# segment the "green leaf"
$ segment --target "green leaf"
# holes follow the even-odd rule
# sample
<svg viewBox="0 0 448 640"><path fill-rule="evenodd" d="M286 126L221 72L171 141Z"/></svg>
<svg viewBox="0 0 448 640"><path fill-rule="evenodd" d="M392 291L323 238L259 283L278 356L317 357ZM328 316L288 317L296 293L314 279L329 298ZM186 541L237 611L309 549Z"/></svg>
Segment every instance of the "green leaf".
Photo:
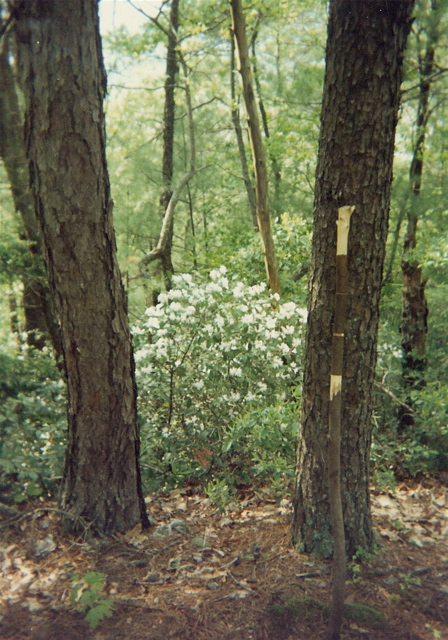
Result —
<svg viewBox="0 0 448 640"><path fill-rule="evenodd" d="M92 629L95 629L104 619L109 618L113 615L114 606L111 600L104 599L98 601L87 613L85 617L86 622L90 625Z"/></svg>

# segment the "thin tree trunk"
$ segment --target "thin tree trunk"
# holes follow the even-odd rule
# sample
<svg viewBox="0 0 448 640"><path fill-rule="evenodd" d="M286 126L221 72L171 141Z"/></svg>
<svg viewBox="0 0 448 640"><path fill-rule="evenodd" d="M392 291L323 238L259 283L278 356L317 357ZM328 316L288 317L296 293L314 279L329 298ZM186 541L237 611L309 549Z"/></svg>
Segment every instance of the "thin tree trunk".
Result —
<svg viewBox="0 0 448 640"><path fill-rule="evenodd" d="M126 530L139 523L148 524L138 463L139 443L133 356L126 310L126 300L118 266L112 216L112 203L106 162L103 102L106 80L103 66L97 0L69 0L43 3L39 0L12 2L21 85L24 89L26 148L36 211L43 239L48 277L60 320L68 390L68 442L60 502L65 510L93 522L93 529L106 534ZM66 521L67 528L76 528L75 521Z"/></svg>
<svg viewBox="0 0 448 640"><path fill-rule="evenodd" d="M191 231L192 245L191 250L193 258L193 269L196 270L198 269L197 251L196 244L196 230L194 218L193 198L189 184L187 184L188 206L189 217L188 221L186 225L186 229L185 238L189 237L188 236L188 232ZM188 247L186 243L185 248L188 251Z"/></svg>
<svg viewBox="0 0 448 640"><path fill-rule="evenodd" d="M256 196L250 175L247 160L246 152L236 96L235 77L235 41L232 33L231 38L230 81L231 97L231 115L237 141L239 155L241 166L242 175L248 199L249 209L251 215L252 223L256 232L258 231Z"/></svg>
<svg viewBox="0 0 448 640"><path fill-rule="evenodd" d="M172 258L172 252L174 228L174 216L168 215L169 225L164 224L173 192L174 158L174 140L176 104L175 100L176 78L179 68L178 49L179 8L180 0L172 0L170 12L170 24L168 28L164 27L157 18L151 18L152 22L166 35L167 41L166 67L164 89L163 144L162 169L162 192L160 198L160 205L162 213L162 227L157 245L158 249L155 256L155 249L151 249L149 255L141 263L141 273L145 278L145 272L151 263L158 260L160 265L152 270L155 275L161 266L165 287L167 291L171 289L174 268ZM152 295L153 300L157 300L159 292L153 290ZM162 229L164 236L162 240Z"/></svg>
<svg viewBox="0 0 448 640"><path fill-rule="evenodd" d="M258 102L261 118L264 134L268 142L268 152L271 164L274 185L273 206L276 221L279 222L282 211L281 208L281 166L276 155L269 146L270 133L267 115L262 97L261 84L259 78L256 50L256 42L258 34L259 20L251 38L251 42L253 74L258 97Z"/></svg>
<svg viewBox="0 0 448 640"><path fill-rule="evenodd" d="M43 261L42 241L35 213L33 196L29 184L29 172L25 154L23 124L20 112L14 76L11 66L8 42L9 34L5 34L0 43L0 156L3 162L10 185L14 206L21 218L23 228L28 242L34 275L25 277L23 281L24 290L22 299L28 344L42 350L48 337L52 344L56 360L60 360L62 353L62 346L59 325L57 321L51 295L46 279Z"/></svg>
<svg viewBox="0 0 448 640"><path fill-rule="evenodd" d="M188 68L180 53L178 53L183 69L185 80L185 94L187 110L188 129L189 139L189 161L186 173L182 177L171 194L163 220L161 229L156 247L141 260L141 268L144 268L152 262L163 257L172 239L170 232L173 224L175 209L178 203L183 190L194 176L196 171L196 157L193 114L190 89Z"/></svg>
<svg viewBox="0 0 448 640"><path fill-rule="evenodd" d="M323 102L314 209L314 224L302 401L301 436L298 447L297 478L292 532L293 542L299 550L322 556L331 556L333 549L330 527L328 487L327 440L329 381L331 358L333 303L336 288L334 247L336 243L335 217L337 208L348 204L356 206L357 215L353 217L350 243L349 294L344 356L344 387L342 391L342 486L347 553L351 556L360 548L371 548L372 530L369 495L369 459L372 424L371 420L381 285L387 233L395 131L399 104L402 61L414 0L387 1L332 0L330 6Z"/></svg>
<svg viewBox="0 0 448 640"><path fill-rule="evenodd" d="M426 343L428 307L425 292L427 280L422 278L422 268L413 253L417 245L417 229L420 212L420 195L422 182L427 126L431 114L430 101L433 74L437 67L435 59L436 49L440 35L441 9L440 0L432 0L431 4L426 46L423 54L418 53L419 90L416 125L416 137L410 169L410 203L407 214L407 227L403 245L402 269L403 285L401 327L400 325L403 352L402 365L402 386L407 394L405 402L411 409L411 411L402 406L399 411L399 430L404 431L415 423L415 404L411 393L425 385L424 374L426 367Z"/></svg>
<svg viewBox="0 0 448 640"><path fill-rule="evenodd" d="M232 27L239 59L239 69L241 77L248 121L250 141L254 166L256 182L257 216L268 283L269 288L275 293L280 293L280 281L269 213L268 180L265 155L255 97L252 82L252 76L248 53L248 47L244 16L240 0L230 0Z"/></svg>
<svg viewBox="0 0 448 640"><path fill-rule="evenodd" d="M338 209L337 232L336 268L336 285L331 356L330 383L328 464L330 517L334 548L333 557L333 577L332 608L329 626L328 637L332 640L339 640L344 611L346 568L346 556L344 522L341 482L341 435L342 393L344 366L344 345L346 325L348 289L348 240L351 216L354 210L354 206L343 206Z"/></svg>
<svg viewBox="0 0 448 640"><path fill-rule="evenodd" d="M165 82L164 88L165 94L163 142L162 176L163 182L163 191L160 199L163 215L165 215L172 195L172 185L174 170L174 139L175 117L175 94L176 78L179 66L177 53L179 20L179 0L172 0L170 12L170 27L168 34ZM161 256L161 262L166 290L171 289L171 280L174 270L172 259L172 250L174 227L174 217L168 231L166 246Z"/></svg>

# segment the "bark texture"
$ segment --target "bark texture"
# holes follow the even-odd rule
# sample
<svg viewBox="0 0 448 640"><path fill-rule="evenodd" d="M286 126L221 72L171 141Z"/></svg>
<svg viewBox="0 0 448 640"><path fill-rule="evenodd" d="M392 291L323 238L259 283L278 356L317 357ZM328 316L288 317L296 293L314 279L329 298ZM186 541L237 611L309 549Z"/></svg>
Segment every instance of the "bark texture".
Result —
<svg viewBox="0 0 448 640"><path fill-rule="evenodd" d="M127 530L140 522L148 524L142 492L138 465L139 443L132 348L126 312L126 301L118 266L112 218L112 206L106 162L103 105L105 81L98 24L97 0L28 1L11 3L15 22L14 28L19 56L19 71L25 94L26 118L26 150L37 215L42 233L48 277L60 321L68 389L68 443L61 496L62 507L93 522L94 529L104 533Z"/></svg>
<svg viewBox="0 0 448 640"><path fill-rule="evenodd" d="M347 551L352 556L358 547L369 548L372 542L371 518L369 504L369 454L371 435L372 388L374 378L380 294L388 223L395 129L399 104L402 59L414 0L332 0L330 8L322 114L314 209L314 229L309 296L309 311L302 400L302 431L298 449L297 486L295 497L292 533L294 543L300 550L328 557L332 552L329 511L327 453L328 441L329 381L335 287L336 210L341 206L354 205L356 210L351 229L349 279L344 359L344 388L342 394L342 483Z"/></svg>

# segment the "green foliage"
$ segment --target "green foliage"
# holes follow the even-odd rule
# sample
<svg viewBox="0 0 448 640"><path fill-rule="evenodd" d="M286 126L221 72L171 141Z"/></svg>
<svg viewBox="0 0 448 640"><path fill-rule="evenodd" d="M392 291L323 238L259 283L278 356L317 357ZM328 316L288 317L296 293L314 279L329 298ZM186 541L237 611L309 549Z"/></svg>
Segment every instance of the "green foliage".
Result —
<svg viewBox="0 0 448 640"><path fill-rule="evenodd" d="M184 274L174 278L175 289L160 297L160 305L146 310L146 318L134 328L140 415L142 419L142 459L154 481L164 482L181 483L189 479L224 478L232 484L249 481L255 477L276 479L292 474L297 425L293 409L300 367L303 323L303 312L293 302L279 303L278 296L270 297L265 291L265 285L246 286L240 281L228 279L224 267L211 271L209 280Z"/></svg>
<svg viewBox="0 0 448 640"><path fill-rule="evenodd" d="M388 426L381 429L376 424L371 451L371 458L374 470L374 480L381 486L394 486L396 476L407 476L414 477L420 474L429 474L439 471L444 471L448 469L448 433L446 403L447 386L434 383L423 389L413 393L417 401L416 406L422 411L416 418L416 422L403 433L397 433L396 405L391 408L393 414L390 418L391 422Z"/></svg>
<svg viewBox="0 0 448 640"><path fill-rule="evenodd" d="M228 507L232 500L231 492L228 483L225 479L213 479L206 484L204 490L208 498L209 502L217 507L219 512L223 512Z"/></svg>
<svg viewBox="0 0 448 640"><path fill-rule="evenodd" d="M65 388L52 357L47 351L41 352L24 346L19 350L0 350L0 480L5 494L9 493L14 500L19 502L35 496L54 491L57 479L61 476L66 436L66 411Z"/></svg>
<svg viewBox="0 0 448 640"><path fill-rule="evenodd" d="M113 616L114 605L111 600L103 597L106 577L103 573L97 572L90 572L82 576L71 576L72 585L70 596L71 601L81 613L85 613L85 619L93 630L105 619Z"/></svg>
<svg viewBox="0 0 448 640"><path fill-rule="evenodd" d="M362 579L362 562L368 562L377 556L383 548L383 545L380 537L375 535L373 548L371 551L364 548L359 548L350 560L348 567L348 573L351 578L351 580L354 584Z"/></svg>

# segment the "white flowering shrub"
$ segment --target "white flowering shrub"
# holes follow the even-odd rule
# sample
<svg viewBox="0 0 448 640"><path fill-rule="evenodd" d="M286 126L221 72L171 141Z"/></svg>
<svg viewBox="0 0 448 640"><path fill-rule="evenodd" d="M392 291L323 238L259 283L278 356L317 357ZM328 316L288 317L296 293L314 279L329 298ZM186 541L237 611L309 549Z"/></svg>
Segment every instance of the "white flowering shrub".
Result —
<svg viewBox="0 0 448 640"><path fill-rule="evenodd" d="M229 280L225 267L211 271L208 279L194 278L188 274L173 276L173 290L160 296L159 305L147 309L144 317L134 330L136 370L139 394L139 410L142 421L142 465L161 477L176 482L223 473L238 475L245 464L251 465L254 472L262 457L256 442L263 446L272 441L271 451L277 456L279 441L286 440L293 457L297 428L297 404L291 402L298 384L306 313L292 302L281 303L278 295L270 296L264 284L249 286L235 280ZM271 416L258 441L254 434L253 416L269 410Z"/></svg>

